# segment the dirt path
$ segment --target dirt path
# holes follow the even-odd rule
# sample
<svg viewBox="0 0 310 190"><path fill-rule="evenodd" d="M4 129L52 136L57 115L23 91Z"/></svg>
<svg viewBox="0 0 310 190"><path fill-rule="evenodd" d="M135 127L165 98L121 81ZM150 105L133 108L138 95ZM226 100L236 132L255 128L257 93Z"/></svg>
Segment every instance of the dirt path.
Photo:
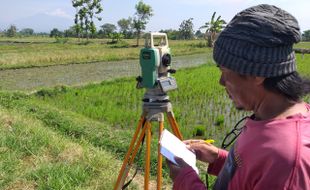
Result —
<svg viewBox="0 0 310 190"><path fill-rule="evenodd" d="M132 76L138 76L140 73L140 68L138 60L129 60L131 61L108 62L101 62L85 64L79 64L63 65L44 67L7 70L0 70L0 89L7 90L14 90L31 91L45 87L51 87L59 85L77 86L93 82L100 82L100 81ZM210 55L204 54L198 54L196 55L173 57L172 65L174 69L197 66L207 62Z"/></svg>

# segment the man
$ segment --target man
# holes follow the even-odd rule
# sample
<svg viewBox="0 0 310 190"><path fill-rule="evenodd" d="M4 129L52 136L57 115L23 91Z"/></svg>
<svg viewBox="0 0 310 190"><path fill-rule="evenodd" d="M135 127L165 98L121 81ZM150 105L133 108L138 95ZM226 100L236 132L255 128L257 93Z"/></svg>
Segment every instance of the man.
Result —
<svg viewBox="0 0 310 190"><path fill-rule="evenodd" d="M213 189L248 190L270 190L291 189L295 190L304 189L310 189L310 105L302 101L302 97L310 93L310 81L300 77L296 70L295 57L292 44L299 42L301 37L299 27L295 18L284 10L274 6L264 4L249 8L237 14L220 34L215 44L213 56L221 72L220 84L225 87L227 93L237 109L251 111L253 115L245 119L243 128L236 126L230 135L240 131L240 135L232 146L229 153L203 141L192 143L185 141L190 149L195 152L197 159L209 163L208 173L218 176ZM177 158L178 166L168 162L171 177L174 183L173 188L183 190L194 189L192 190L207 189L193 169L185 164L183 160Z"/></svg>

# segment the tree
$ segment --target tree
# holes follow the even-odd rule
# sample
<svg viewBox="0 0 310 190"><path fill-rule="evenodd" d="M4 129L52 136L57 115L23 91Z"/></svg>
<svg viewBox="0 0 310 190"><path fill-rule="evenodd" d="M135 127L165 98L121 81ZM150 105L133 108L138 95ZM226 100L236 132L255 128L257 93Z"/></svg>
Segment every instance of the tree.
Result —
<svg viewBox="0 0 310 190"><path fill-rule="evenodd" d="M52 29L50 33L50 37L59 37L63 36L63 33L56 28Z"/></svg>
<svg viewBox="0 0 310 190"><path fill-rule="evenodd" d="M168 30L161 30L158 32L165 33L166 33L168 38L169 39L173 40L177 40L179 37L179 31L171 29L166 29Z"/></svg>
<svg viewBox="0 0 310 190"><path fill-rule="evenodd" d="M123 34L125 38L131 38L132 36L132 22L133 22L131 17L130 17L127 19L123 18L118 21L117 23L119 27L119 32Z"/></svg>
<svg viewBox="0 0 310 190"><path fill-rule="evenodd" d="M205 25L204 25L199 28L205 28L206 30L205 34L208 39L208 45L209 47L213 47L214 45L214 41L217 33L219 33L225 26L226 22L222 19L221 20L221 16L218 16L216 20L215 19L216 12L214 12L210 21L211 22L206 22Z"/></svg>
<svg viewBox="0 0 310 190"><path fill-rule="evenodd" d="M21 35L30 36L34 34L34 30L30 28L25 28L23 29L19 32Z"/></svg>
<svg viewBox="0 0 310 190"><path fill-rule="evenodd" d="M195 37L199 39L203 39L204 36L202 32L200 31L202 30L197 30L195 33Z"/></svg>
<svg viewBox="0 0 310 190"><path fill-rule="evenodd" d="M114 24L107 23L103 25L102 24L100 34L104 37L106 38L110 36L110 34L115 33L117 28L116 27Z"/></svg>
<svg viewBox="0 0 310 190"><path fill-rule="evenodd" d="M111 38L112 42L111 40L112 45L114 43L118 43L122 38L123 40L124 36L122 33L113 32L115 33L109 33L109 38Z"/></svg>
<svg viewBox="0 0 310 190"><path fill-rule="evenodd" d="M11 37L12 37L16 36L17 32L17 29L15 25L11 25L7 30L6 32L6 36Z"/></svg>
<svg viewBox="0 0 310 190"><path fill-rule="evenodd" d="M310 41L310 30L307 30L303 32L302 37L303 41Z"/></svg>
<svg viewBox="0 0 310 190"><path fill-rule="evenodd" d="M152 7L146 4L144 4L142 0L134 7L136 8L136 12L133 21L133 27L136 31L137 39L137 46L139 46L139 41L141 33L145 28L151 16L153 16L153 12Z"/></svg>
<svg viewBox="0 0 310 190"><path fill-rule="evenodd" d="M78 37L78 35L77 35L75 26L76 25L72 26L68 29L64 31L64 37Z"/></svg>
<svg viewBox="0 0 310 190"><path fill-rule="evenodd" d="M49 33L45 32L39 32L35 34L38 36L47 37L49 36Z"/></svg>
<svg viewBox="0 0 310 190"><path fill-rule="evenodd" d="M84 32L88 41L89 36L89 32L92 36L94 36L96 32L96 28L93 20L95 18L100 21L101 21L102 18L98 16L103 10L102 6L101 5L101 0L72 0L72 4L75 9L76 9L75 20L74 19L76 33L80 36L80 33Z"/></svg>
<svg viewBox="0 0 310 190"><path fill-rule="evenodd" d="M81 8L83 4L83 0L72 0L72 4L73 6L76 10L76 12L74 22L75 23L74 28L77 35L79 39L80 39L82 31L83 31L84 21L83 23L84 15L79 15L81 14L80 11L82 8Z"/></svg>
<svg viewBox="0 0 310 190"><path fill-rule="evenodd" d="M182 23L180 25L179 29L180 39L186 40L193 39L194 33L193 26L194 28L193 22L193 18L189 18L189 19L182 21Z"/></svg>

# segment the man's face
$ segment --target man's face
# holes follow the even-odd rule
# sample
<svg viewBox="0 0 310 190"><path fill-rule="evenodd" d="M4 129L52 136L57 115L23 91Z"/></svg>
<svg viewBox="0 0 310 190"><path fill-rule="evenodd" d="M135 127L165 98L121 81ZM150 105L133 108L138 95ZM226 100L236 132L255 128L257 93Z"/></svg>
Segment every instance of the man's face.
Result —
<svg viewBox="0 0 310 190"><path fill-rule="evenodd" d="M223 86L224 86L229 97L233 102L236 108L240 110L253 110L255 105L255 102L257 99L255 80L255 77L241 75L231 70L224 67L220 66L221 76L219 83Z"/></svg>

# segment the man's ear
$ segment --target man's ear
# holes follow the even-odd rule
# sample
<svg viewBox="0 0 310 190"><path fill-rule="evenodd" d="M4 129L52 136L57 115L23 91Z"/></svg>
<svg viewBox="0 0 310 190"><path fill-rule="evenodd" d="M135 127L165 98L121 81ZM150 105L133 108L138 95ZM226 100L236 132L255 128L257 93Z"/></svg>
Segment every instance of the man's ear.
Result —
<svg viewBox="0 0 310 190"><path fill-rule="evenodd" d="M257 85L262 85L265 79L265 77L255 77L254 79L254 83Z"/></svg>

